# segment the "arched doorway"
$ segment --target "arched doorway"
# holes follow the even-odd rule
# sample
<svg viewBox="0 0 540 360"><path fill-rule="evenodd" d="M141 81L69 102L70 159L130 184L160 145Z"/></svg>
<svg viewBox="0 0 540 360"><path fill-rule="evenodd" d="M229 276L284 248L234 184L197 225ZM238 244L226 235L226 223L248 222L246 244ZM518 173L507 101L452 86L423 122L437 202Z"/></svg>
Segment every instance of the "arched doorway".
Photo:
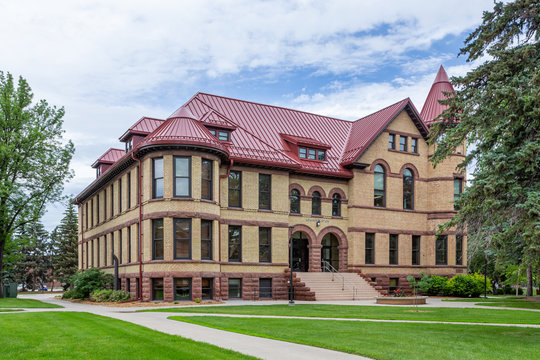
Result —
<svg viewBox="0 0 540 360"><path fill-rule="evenodd" d="M307 272L309 268L309 251L308 246L309 242L308 237L303 231L298 231L292 234L293 249L292 253L293 259L293 271L300 272Z"/></svg>
<svg viewBox="0 0 540 360"><path fill-rule="evenodd" d="M328 263L335 269L339 271L339 242L336 236L331 233L327 233L323 238L321 244L322 245L321 252L321 261L323 272L325 268L324 266L324 262Z"/></svg>

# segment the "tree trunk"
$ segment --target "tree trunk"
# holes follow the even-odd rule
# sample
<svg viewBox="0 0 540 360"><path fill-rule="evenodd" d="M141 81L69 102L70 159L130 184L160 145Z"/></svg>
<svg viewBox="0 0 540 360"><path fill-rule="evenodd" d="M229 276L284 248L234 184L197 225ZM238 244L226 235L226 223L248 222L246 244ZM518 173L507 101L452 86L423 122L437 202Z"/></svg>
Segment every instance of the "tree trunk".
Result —
<svg viewBox="0 0 540 360"><path fill-rule="evenodd" d="M527 268L527 289L526 296L533 296L533 290L532 267L530 264Z"/></svg>
<svg viewBox="0 0 540 360"><path fill-rule="evenodd" d="M0 240L0 299L3 298L4 298L3 285L3 260L5 244L5 238L4 240Z"/></svg>

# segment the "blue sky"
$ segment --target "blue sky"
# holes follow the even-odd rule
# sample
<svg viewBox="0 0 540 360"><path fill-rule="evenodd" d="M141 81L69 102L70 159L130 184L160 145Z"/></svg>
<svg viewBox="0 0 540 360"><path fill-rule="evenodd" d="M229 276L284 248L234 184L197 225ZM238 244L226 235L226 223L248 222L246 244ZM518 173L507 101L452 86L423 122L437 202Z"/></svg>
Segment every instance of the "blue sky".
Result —
<svg viewBox="0 0 540 360"><path fill-rule="evenodd" d="M117 138L141 116L166 117L198 91L299 109L350 120L359 118L409 96L420 111L440 63L444 65L450 76L463 75L474 66L456 55L468 34L481 23L482 11L493 9L493 2L485 0L425 1L253 1L138 1L0 1L0 70L25 77L34 91L35 99L47 99L50 104L66 107L65 136L75 142L76 150L72 165L76 177L64 187L66 194L76 195L96 177L91 165L108 147L122 147ZM57 225L63 210L63 205L50 205L43 221L48 230Z"/></svg>

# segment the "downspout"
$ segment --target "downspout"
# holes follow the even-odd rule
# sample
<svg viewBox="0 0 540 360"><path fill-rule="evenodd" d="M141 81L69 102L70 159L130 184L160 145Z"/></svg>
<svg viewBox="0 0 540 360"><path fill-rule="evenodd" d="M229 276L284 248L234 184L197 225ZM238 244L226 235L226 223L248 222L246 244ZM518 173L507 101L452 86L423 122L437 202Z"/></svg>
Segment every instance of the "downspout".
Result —
<svg viewBox="0 0 540 360"><path fill-rule="evenodd" d="M219 261L220 275L222 272L222 253L221 248L222 250L221 235L221 222L219 222L218 234L219 252ZM229 177L231 169L235 161L231 159L227 170L227 174L225 175L220 175L219 178L221 179L225 179ZM221 184L222 183L218 182L218 186L219 192L218 190L219 195L218 202L221 210ZM220 282L219 293L220 301L222 298L222 287Z"/></svg>
<svg viewBox="0 0 540 360"><path fill-rule="evenodd" d="M139 267L139 285L138 300L142 300L142 273L143 275L142 266L142 163L140 158L135 157L134 152L131 153L132 158L138 162L138 196L139 194L138 203L139 208L138 229L138 233Z"/></svg>
<svg viewBox="0 0 540 360"><path fill-rule="evenodd" d="M78 201L76 201L76 204L81 207L81 270L84 270L84 218L85 220L84 206Z"/></svg>

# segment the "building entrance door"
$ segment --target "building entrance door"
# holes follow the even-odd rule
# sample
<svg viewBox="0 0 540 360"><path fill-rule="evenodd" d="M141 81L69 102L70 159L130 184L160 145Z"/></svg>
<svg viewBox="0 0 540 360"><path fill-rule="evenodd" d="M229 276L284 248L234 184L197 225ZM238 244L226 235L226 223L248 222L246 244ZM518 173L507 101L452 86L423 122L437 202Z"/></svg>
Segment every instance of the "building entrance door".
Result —
<svg viewBox="0 0 540 360"><path fill-rule="evenodd" d="M293 259L293 271L300 272L307 272L309 268L309 259L308 238L306 234L300 231L299 231L292 234L293 249L292 253Z"/></svg>
<svg viewBox="0 0 540 360"><path fill-rule="evenodd" d="M339 271L339 251L338 247L339 243L338 240L334 234L328 233L323 238L322 243L321 256L321 260L328 263L335 269ZM322 268L324 269L324 264L322 264Z"/></svg>

